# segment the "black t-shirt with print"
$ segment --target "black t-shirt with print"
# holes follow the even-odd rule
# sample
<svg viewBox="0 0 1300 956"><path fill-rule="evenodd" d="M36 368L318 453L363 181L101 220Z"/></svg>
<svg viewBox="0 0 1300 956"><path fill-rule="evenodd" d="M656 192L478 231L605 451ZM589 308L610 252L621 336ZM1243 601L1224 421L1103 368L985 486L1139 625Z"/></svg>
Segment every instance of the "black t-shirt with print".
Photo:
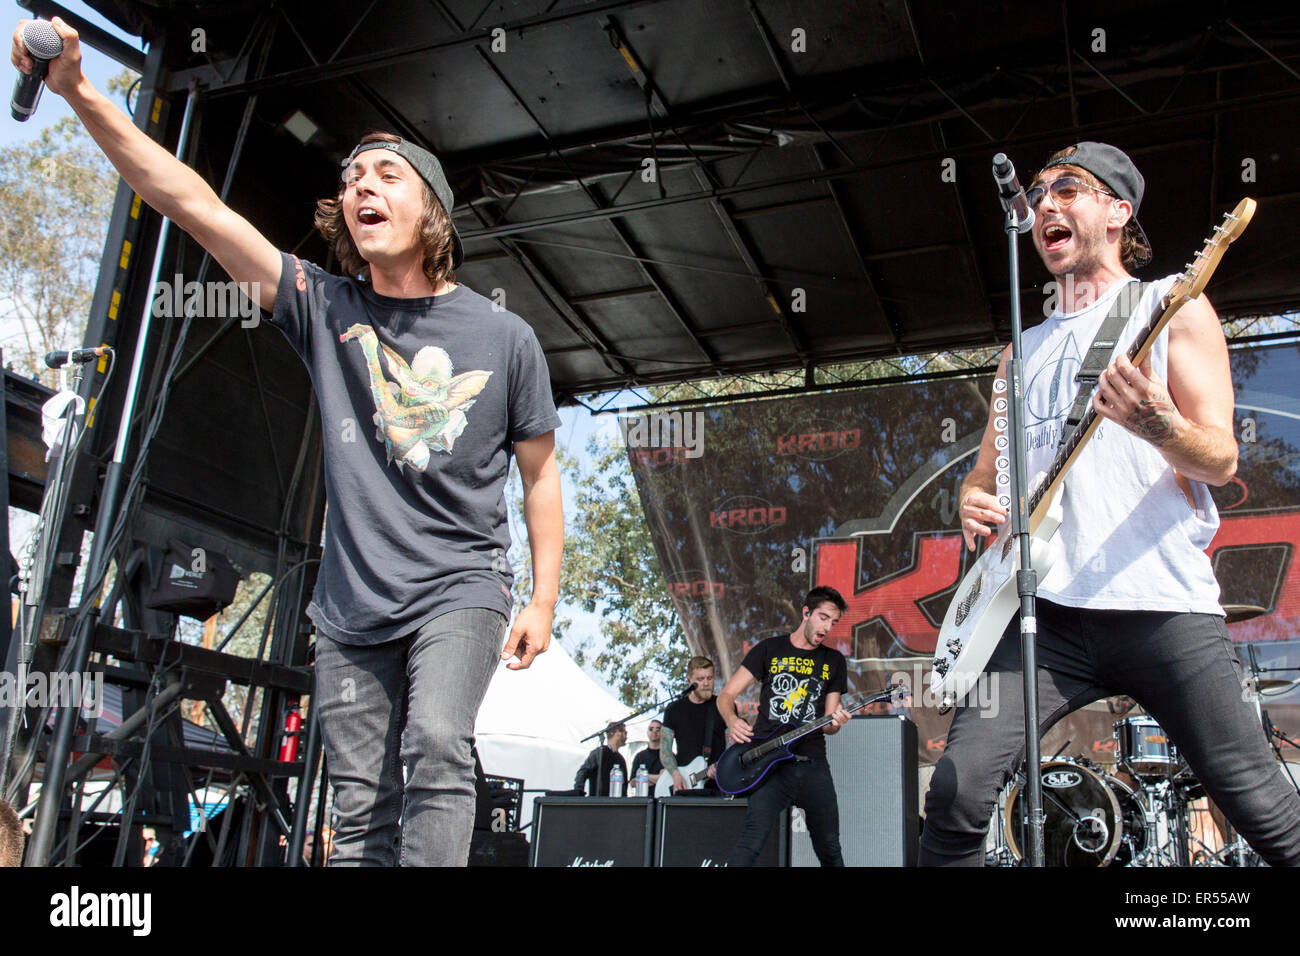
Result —
<svg viewBox="0 0 1300 956"><path fill-rule="evenodd" d="M761 683L758 718L754 726L755 739L760 739L785 731L824 715L826 695L833 692L844 693L847 688L847 666L844 656L839 651L824 645L812 650L802 650L794 647L788 635L781 635L759 642L745 657L741 665ZM825 757L825 737L820 731L800 739L792 749L794 753L810 757Z"/></svg>
<svg viewBox="0 0 1300 956"><path fill-rule="evenodd" d="M344 644L368 645L403 637L441 613L464 608L490 608L510 616L512 575L506 553L511 548L504 491L513 445L558 427L545 358L529 325L461 284L444 295L407 299L379 295L366 283L333 275L286 252L271 322L281 330L307 366L320 408L328 511L321 567L308 613L321 633Z"/></svg>

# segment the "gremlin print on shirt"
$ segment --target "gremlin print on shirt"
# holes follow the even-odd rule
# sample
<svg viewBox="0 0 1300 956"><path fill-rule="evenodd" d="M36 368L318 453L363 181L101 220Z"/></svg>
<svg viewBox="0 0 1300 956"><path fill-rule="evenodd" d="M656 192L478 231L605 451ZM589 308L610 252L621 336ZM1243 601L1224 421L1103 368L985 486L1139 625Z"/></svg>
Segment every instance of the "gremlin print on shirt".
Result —
<svg viewBox="0 0 1300 956"><path fill-rule="evenodd" d="M819 668L814 659L796 656L775 657L769 666L771 696L768 707L768 718L778 723L803 723L816 718L816 703L821 697L823 688L830 677L830 664L820 664L820 676L813 673Z"/></svg>
<svg viewBox="0 0 1300 956"><path fill-rule="evenodd" d="M399 470L407 466L421 472L425 471L434 452L451 452L456 439L467 425L466 414L492 375L492 371L476 370L455 375L448 353L438 346L426 346L417 351L410 365L397 353L378 339L372 327L357 323L340 335L340 342L357 340L364 354L376 411L372 421L377 426L376 438L384 444L390 464L396 462ZM397 382L386 380L380 360L380 349Z"/></svg>

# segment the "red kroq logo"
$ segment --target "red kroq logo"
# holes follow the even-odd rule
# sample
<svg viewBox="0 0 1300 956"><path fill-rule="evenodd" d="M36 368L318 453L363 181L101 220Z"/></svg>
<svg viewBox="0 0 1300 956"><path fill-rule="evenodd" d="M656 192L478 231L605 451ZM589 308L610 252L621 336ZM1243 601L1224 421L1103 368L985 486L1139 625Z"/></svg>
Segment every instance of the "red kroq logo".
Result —
<svg viewBox="0 0 1300 956"><path fill-rule="evenodd" d="M721 529L735 533L751 535L759 534L772 527L784 525L787 519L787 509L755 496L734 496L720 502L709 512L709 525L711 529Z"/></svg>
<svg viewBox="0 0 1300 956"><path fill-rule="evenodd" d="M695 569L672 574L667 582L667 589L670 596L694 603L713 601L723 597L727 587L725 582L711 579L702 571Z"/></svg>
<svg viewBox="0 0 1300 956"><path fill-rule="evenodd" d="M655 468L679 463L687 460L692 457L690 450L684 446L679 446L670 448L642 449L629 449L629 456L633 463L647 467Z"/></svg>
<svg viewBox="0 0 1300 956"><path fill-rule="evenodd" d="M776 455L795 455L806 460L823 461L830 460L861 446L862 429L855 428L847 429L836 423L823 419L813 419L800 431L776 437Z"/></svg>

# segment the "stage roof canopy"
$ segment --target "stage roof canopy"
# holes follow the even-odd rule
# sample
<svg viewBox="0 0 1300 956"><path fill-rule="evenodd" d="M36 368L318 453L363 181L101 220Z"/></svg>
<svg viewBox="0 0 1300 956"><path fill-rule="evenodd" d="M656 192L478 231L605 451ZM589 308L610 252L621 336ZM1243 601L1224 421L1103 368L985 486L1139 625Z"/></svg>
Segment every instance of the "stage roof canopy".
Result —
<svg viewBox="0 0 1300 956"><path fill-rule="evenodd" d="M203 110L194 162L216 185L223 180L245 107L252 116L229 198L278 244L323 263L329 253L311 233L313 200L336 191L338 162L364 132L384 128L439 154L457 192L455 219L468 251L459 279L525 318L537 330L560 400L619 387L1004 342L1009 334L1006 247L989 162L1002 149L1029 175L1057 147L1090 138L1128 149L1149 180L1141 217L1156 254L1144 277L1179 271L1212 226L1245 194L1261 202L1255 222L1212 283L1208 294L1224 316L1292 309L1300 304L1299 253L1289 226L1300 214L1300 24L1294 3L1091 2L958 4L922 1L798 2L794 0L437 0L234 2L89 0L118 24L163 44L168 87L200 83ZM1022 277L1025 321L1042 317L1046 274L1026 241Z"/></svg>

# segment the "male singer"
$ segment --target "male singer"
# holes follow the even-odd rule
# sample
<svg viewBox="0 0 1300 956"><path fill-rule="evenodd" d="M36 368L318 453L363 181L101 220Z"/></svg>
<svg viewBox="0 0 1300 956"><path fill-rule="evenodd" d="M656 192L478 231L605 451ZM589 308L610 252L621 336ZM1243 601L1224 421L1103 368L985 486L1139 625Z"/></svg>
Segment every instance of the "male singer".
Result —
<svg viewBox="0 0 1300 956"><path fill-rule="evenodd" d="M436 157L387 133L367 135L344 160L338 194L318 202L316 223L341 263L343 278L277 249L244 218L223 204L205 181L152 140L95 90L83 74L77 33L55 17L65 50L49 64L47 86L65 99L123 178L146 202L196 239L237 282L251 284L256 299L308 367L320 407L329 515L319 577L308 613L318 633L314 692L338 815L330 865L466 865L474 815L473 723L498 659L519 658L512 667L525 668L549 645L562 547L561 489L552 436L557 423L544 356L530 327L455 280L463 251L450 217L453 198ZM535 584L531 603L519 613L507 639L512 576L503 556L510 544L503 493L512 452L519 465ZM21 45L19 24L10 59L25 74L34 66ZM296 176L295 170L269 162L261 174L274 179Z"/></svg>

